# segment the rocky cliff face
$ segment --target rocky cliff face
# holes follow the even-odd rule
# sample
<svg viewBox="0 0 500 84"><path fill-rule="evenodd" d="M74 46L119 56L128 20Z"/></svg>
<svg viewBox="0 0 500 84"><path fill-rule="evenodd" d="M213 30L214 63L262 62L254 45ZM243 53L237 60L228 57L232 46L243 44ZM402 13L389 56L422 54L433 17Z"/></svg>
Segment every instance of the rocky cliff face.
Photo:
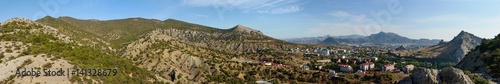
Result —
<svg viewBox="0 0 500 84"><path fill-rule="evenodd" d="M182 43L176 40L169 36L160 33L160 30L156 30L143 36L139 40L135 41L130 44L125 48L125 52L122 56L132 60L138 66L146 69L158 75L167 80L166 82L175 83L173 82L186 83L199 83L202 81L206 81L205 76L213 73L209 70L210 66L200 57L213 57L207 55L221 55L214 52L203 48L195 47L188 45Z"/></svg>
<svg viewBox="0 0 500 84"><path fill-rule="evenodd" d="M132 42L124 49L124 53L122 56L132 60L139 66L157 74L170 81L171 82L192 83L190 82L198 83L206 81L207 76L217 75L221 72L219 67L226 67L217 62L230 59L236 54L229 54L227 53L250 52L262 49L282 49L297 46L293 44L280 43L279 41L264 35L259 31L251 29L242 25L236 25L234 28L218 32L208 32L192 30L171 28L167 29L156 29L144 35L140 36L138 40ZM179 76L185 76L180 78L170 77L166 75L172 75L173 74ZM225 64L231 64L230 62Z"/></svg>
<svg viewBox="0 0 500 84"><path fill-rule="evenodd" d="M473 49L480 44L482 40L480 37L474 36L474 35L464 31L461 31L454 39L449 42L442 42L437 45L427 47L416 50L417 51L403 52L407 55L413 55L417 57L418 58L428 58L428 61L437 62L454 62L456 63L463 59L467 53L468 53Z"/></svg>
<svg viewBox="0 0 500 84"><path fill-rule="evenodd" d="M454 84L473 84L472 80L466 75L464 74L462 70L456 68L450 67L444 69L438 73L438 71L434 69L430 69L422 68L418 67L420 68L415 68L411 76L405 78L399 82L397 83L400 84L437 84L441 83Z"/></svg>
<svg viewBox="0 0 500 84"><path fill-rule="evenodd" d="M465 57L465 55L477 46L480 45L482 39L467 32L463 31L461 31L454 39L447 43L446 43L442 45L446 47L445 49L442 53L438 55L438 57L443 58L449 59L454 62L458 62Z"/></svg>
<svg viewBox="0 0 500 84"><path fill-rule="evenodd" d="M459 68L463 70L467 70L475 73L479 73L486 72L487 70L485 62L481 59L481 57L482 53L478 50L474 51L470 53L468 53L463 59L465 60L461 60L457 65L454 66L458 68Z"/></svg>
<svg viewBox="0 0 500 84"><path fill-rule="evenodd" d="M168 38L176 39L184 43L191 45L208 48L216 50L223 51L231 53L246 52L251 52L259 50L268 48L269 49L283 49L287 48L300 47L300 45L293 44L274 39L270 37L261 34L260 32L252 30L248 28L241 28L245 26L238 25L230 31L217 33L201 32L200 31L186 30L173 29L157 30L160 34L170 37Z"/></svg>

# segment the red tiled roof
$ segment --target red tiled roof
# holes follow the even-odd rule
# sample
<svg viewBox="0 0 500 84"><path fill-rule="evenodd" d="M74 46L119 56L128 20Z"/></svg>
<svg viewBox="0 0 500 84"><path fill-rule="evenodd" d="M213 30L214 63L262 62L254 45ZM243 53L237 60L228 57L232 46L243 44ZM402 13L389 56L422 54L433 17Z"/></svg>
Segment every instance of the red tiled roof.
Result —
<svg viewBox="0 0 500 84"><path fill-rule="evenodd" d="M372 62L369 62L361 64L362 65L371 65L375 63Z"/></svg>
<svg viewBox="0 0 500 84"><path fill-rule="evenodd" d="M340 64L337 66L342 67L350 67L350 65Z"/></svg>
<svg viewBox="0 0 500 84"><path fill-rule="evenodd" d="M394 66L394 64L387 64L383 66L387 67L390 66Z"/></svg>

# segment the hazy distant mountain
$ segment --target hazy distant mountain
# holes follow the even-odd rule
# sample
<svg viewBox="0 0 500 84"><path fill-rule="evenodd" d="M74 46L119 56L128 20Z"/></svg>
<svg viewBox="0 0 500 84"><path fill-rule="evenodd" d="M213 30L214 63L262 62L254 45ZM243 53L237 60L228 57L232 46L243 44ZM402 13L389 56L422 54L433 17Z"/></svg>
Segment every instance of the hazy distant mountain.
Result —
<svg viewBox="0 0 500 84"><path fill-rule="evenodd" d="M367 36L357 35L346 35L344 36L334 36L332 37L343 39L350 39L363 38Z"/></svg>
<svg viewBox="0 0 500 84"><path fill-rule="evenodd" d="M434 40L422 39L416 40L418 39L412 39L398 35L398 34L387 32L379 32L379 33L364 37L358 38L340 38L330 37L325 39L324 41L320 42L320 44L412 44L427 45L431 45L439 43L439 40Z"/></svg>
<svg viewBox="0 0 500 84"><path fill-rule="evenodd" d="M334 38L343 39L350 39L363 38L367 36L357 35L352 35L338 36L334 36L326 35L326 36L310 37L299 38L295 38L283 39L285 41L294 43L303 44L317 44L321 42L330 37Z"/></svg>

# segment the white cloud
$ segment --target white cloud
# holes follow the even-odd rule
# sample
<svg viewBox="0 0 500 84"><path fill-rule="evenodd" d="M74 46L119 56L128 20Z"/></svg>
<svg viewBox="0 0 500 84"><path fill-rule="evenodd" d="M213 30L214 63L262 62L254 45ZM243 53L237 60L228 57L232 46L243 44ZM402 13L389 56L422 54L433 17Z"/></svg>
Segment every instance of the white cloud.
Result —
<svg viewBox="0 0 500 84"><path fill-rule="evenodd" d="M304 2L304 0L182 0L182 4L186 6L203 7L213 7L217 9L230 10L237 9L235 10L240 10L244 12L253 12L269 14L275 14L290 13L300 11L303 9L299 6L307 2L308 1Z"/></svg>
<svg viewBox="0 0 500 84"><path fill-rule="evenodd" d="M189 17L196 17L197 18L202 17L206 18L207 17L211 17L209 15L195 14L188 14Z"/></svg>
<svg viewBox="0 0 500 84"><path fill-rule="evenodd" d="M291 13L300 11L304 8L302 8L298 6L287 6L289 7L284 7L273 9L267 10L263 10L257 11L257 12L265 14L276 14Z"/></svg>
<svg viewBox="0 0 500 84"><path fill-rule="evenodd" d="M375 33L377 33L381 31L390 29L394 28L394 25L387 25L381 26L376 23L373 19L366 17L366 15L360 14L352 14L348 12L342 11L334 11L327 14L329 15L338 18L340 18L341 22L332 22L328 21L324 23L320 23L315 26L307 31L307 33L312 34L314 34L314 36L333 35L350 35L354 34L363 35L369 35Z"/></svg>
<svg viewBox="0 0 500 84"><path fill-rule="evenodd" d="M339 18L346 19L351 22L362 23L364 23L368 21L373 20L368 18L367 19L366 15L361 14L359 15L350 14L350 13L343 11L336 11L329 13L329 15Z"/></svg>
<svg viewBox="0 0 500 84"><path fill-rule="evenodd" d="M444 15L434 16L426 18L422 18L413 20L413 22L420 23L444 23L442 22L446 23L460 21L466 21L471 18L469 18L459 15L453 14L455 15Z"/></svg>

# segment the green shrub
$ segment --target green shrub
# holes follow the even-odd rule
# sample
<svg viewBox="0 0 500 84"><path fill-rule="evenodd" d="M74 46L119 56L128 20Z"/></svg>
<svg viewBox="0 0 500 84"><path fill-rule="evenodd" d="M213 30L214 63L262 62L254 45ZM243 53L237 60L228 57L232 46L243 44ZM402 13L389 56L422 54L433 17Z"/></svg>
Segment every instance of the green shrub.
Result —
<svg viewBox="0 0 500 84"><path fill-rule="evenodd" d="M472 81L476 84L489 84L489 81L486 79L481 77L477 77Z"/></svg>
<svg viewBox="0 0 500 84"><path fill-rule="evenodd" d="M152 74L152 73L142 68L135 66L130 60L124 59L122 57L109 54L94 48L90 46L80 46L75 43L66 43L59 40L51 34L39 33L29 33L29 29L32 27L40 27L37 25L29 25L26 27L15 24L11 24L7 25L3 25L0 30L2 32L12 31L7 29L21 29L15 33L11 34L7 34L0 36L0 40L9 41L18 41L33 44L26 49L22 54L28 55L46 54L53 57L57 59L61 58L66 60L70 63L82 69L114 69L119 70L115 76L91 77L91 79L99 80L103 80L103 82L113 84L121 83L125 83L140 84L149 83L150 78L154 78L151 80L156 80ZM28 64L33 61L29 60L30 61L25 61L24 65ZM8 60L15 59L12 55ZM127 74L134 74L133 78ZM7 52L13 52L9 49ZM49 63L44 66L48 67ZM77 79L72 80L76 81Z"/></svg>
<svg viewBox="0 0 500 84"><path fill-rule="evenodd" d="M5 56L3 51L1 54L0 52L0 59L4 58Z"/></svg>
<svg viewBox="0 0 500 84"><path fill-rule="evenodd" d="M47 63L42 66L44 69L47 69L52 67L52 63Z"/></svg>
<svg viewBox="0 0 500 84"><path fill-rule="evenodd" d="M464 74L469 75L473 73L468 70L466 70L465 69Z"/></svg>
<svg viewBox="0 0 500 84"><path fill-rule="evenodd" d="M13 49L16 50L20 50L20 47L17 47L17 46Z"/></svg>
<svg viewBox="0 0 500 84"><path fill-rule="evenodd" d="M13 51L10 49L6 49L7 54L8 53L12 53Z"/></svg>

